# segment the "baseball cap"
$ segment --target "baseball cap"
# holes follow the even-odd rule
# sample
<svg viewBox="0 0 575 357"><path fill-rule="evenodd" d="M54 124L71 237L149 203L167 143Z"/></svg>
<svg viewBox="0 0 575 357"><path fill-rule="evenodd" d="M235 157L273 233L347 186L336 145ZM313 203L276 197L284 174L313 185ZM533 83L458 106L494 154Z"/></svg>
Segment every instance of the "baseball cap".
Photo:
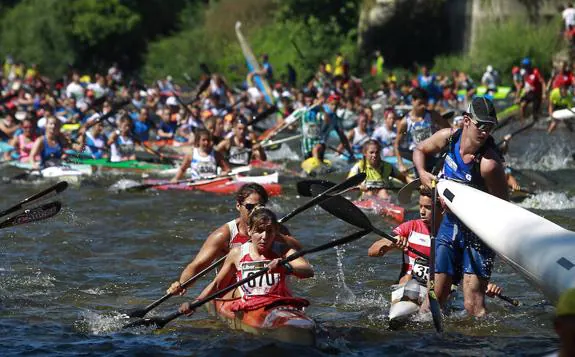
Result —
<svg viewBox="0 0 575 357"><path fill-rule="evenodd" d="M491 123L496 126L498 122L495 108L491 100L485 97L475 97L469 105L467 112L472 118L473 121Z"/></svg>
<svg viewBox="0 0 575 357"><path fill-rule="evenodd" d="M575 288L571 288L562 293L560 297L556 306L556 317L562 316L573 315L575 316Z"/></svg>

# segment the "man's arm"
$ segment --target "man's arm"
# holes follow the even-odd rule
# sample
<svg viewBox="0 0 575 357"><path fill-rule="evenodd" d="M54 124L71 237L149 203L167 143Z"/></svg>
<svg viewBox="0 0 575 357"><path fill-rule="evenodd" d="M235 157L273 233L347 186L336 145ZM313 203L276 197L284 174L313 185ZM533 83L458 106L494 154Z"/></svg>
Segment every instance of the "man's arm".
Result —
<svg viewBox="0 0 575 357"><path fill-rule="evenodd" d="M509 191L503 165L501 161L493 150L489 150L483 158L482 158L480 166L481 175L485 182L488 192L489 193L504 200L509 200Z"/></svg>
<svg viewBox="0 0 575 357"><path fill-rule="evenodd" d="M413 161L421 179L421 183L431 188L431 181L435 179L435 176L425 170L426 155L433 155L439 153L448 143L449 138L451 135L451 129L446 128L438 131L429 138L418 144L413 153Z"/></svg>
<svg viewBox="0 0 575 357"><path fill-rule="evenodd" d="M224 225L219 228L210 234L202 246L200 250L192 262L188 264L182 272L178 281L173 283L167 291L167 293L175 294L180 293L184 294L185 290L181 288L181 284L204 269L218 257L228 253L227 245L230 238L230 233L227 225Z"/></svg>

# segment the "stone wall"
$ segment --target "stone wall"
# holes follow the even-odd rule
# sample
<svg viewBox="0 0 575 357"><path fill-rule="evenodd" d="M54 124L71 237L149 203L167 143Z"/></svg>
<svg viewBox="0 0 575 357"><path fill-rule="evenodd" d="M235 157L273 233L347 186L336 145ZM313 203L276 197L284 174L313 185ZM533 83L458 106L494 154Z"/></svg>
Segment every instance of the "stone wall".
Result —
<svg viewBox="0 0 575 357"><path fill-rule="evenodd" d="M368 54L379 48L384 52L392 65L410 65L402 56L416 59L421 64L442 53L467 52L473 50L473 45L482 25L487 22L504 21L508 16L521 15L533 22L558 15L558 6L570 2L570 0L364 0L358 28L358 45L362 52ZM413 50L412 46L420 47L419 51Z"/></svg>

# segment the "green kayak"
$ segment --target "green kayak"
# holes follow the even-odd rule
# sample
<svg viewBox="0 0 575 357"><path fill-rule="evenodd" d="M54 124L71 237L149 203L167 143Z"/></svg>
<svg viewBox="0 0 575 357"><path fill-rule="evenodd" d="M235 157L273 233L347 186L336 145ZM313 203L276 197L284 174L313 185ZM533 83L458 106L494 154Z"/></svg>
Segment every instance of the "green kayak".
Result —
<svg viewBox="0 0 575 357"><path fill-rule="evenodd" d="M90 165L100 169L101 170L111 170L134 171L159 171L171 169L174 167L166 164L161 164L145 162L136 160L130 160L118 162L112 162L106 159L78 158L74 157L69 159L69 161L76 164Z"/></svg>

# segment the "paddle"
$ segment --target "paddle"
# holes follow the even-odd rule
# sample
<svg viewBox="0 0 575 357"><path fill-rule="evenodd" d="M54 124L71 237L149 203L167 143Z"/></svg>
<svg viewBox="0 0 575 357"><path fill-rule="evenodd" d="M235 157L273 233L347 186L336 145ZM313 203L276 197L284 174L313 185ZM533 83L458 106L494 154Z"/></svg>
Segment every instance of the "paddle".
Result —
<svg viewBox="0 0 575 357"><path fill-rule="evenodd" d="M129 317L132 318L142 318L150 311L162 303L170 298L174 294L166 293L165 295L148 305L142 308L133 308L124 313ZM186 280L186 281L180 285L184 288L188 286L221 264L226 259L227 255L224 255L218 259L210 265L195 275Z"/></svg>
<svg viewBox="0 0 575 357"><path fill-rule="evenodd" d="M173 182L171 181L166 181L144 184L128 187L127 187L118 191L135 192L139 192L150 188L167 185L176 185L184 183L190 183L190 184L201 181L209 181L226 178L232 176L245 172L250 171L252 167L248 166L243 166L236 168L225 174L212 176L203 178L181 180Z"/></svg>
<svg viewBox="0 0 575 357"><path fill-rule="evenodd" d="M313 193L311 189L312 185L321 185L329 188L335 186L333 182L321 179L309 179L307 180L299 181L296 185L298 194L302 196L307 197L313 196ZM398 190L402 188L398 187L382 187L382 189L391 190Z"/></svg>
<svg viewBox="0 0 575 357"><path fill-rule="evenodd" d="M357 179L353 179L355 176L339 184L334 186L318 196L302 205L278 220L279 223L285 223L290 219L321 201L330 198L329 193L337 193L346 189L346 188L355 186ZM172 294L167 294L144 308L135 308L124 313L130 317L142 317L154 308L169 298ZM225 257L224 256L194 276L187 280L182 285L184 288L201 277L221 263Z"/></svg>
<svg viewBox="0 0 575 357"><path fill-rule="evenodd" d="M403 204L407 204L410 202L413 191L418 190L421 185L420 179L418 178L417 178L412 181L406 185L401 188L398 193L398 199L399 203Z"/></svg>
<svg viewBox="0 0 575 357"><path fill-rule="evenodd" d="M341 183L330 188L326 189L314 198L310 200L281 219L280 223L284 222L299 213L331 197L330 194L334 193L336 194L349 188L356 186L365 180L367 174L363 173L359 173L359 174L351 177Z"/></svg>
<svg viewBox="0 0 575 357"><path fill-rule="evenodd" d="M520 133L533 127L535 123L535 121L532 121L531 123L524 126L509 134L510 136L509 140L510 139L514 136L519 134ZM498 147L504 143L505 141L506 140L501 140L495 145Z"/></svg>
<svg viewBox="0 0 575 357"><path fill-rule="evenodd" d="M387 233L373 226L368 217L357 207L350 201L340 196L330 196L330 198L318 203L322 208L336 217L356 227L371 231L395 243L398 240ZM329 194L328 191L334 188L325 191L326 187L319 185L312 185L312 193L323 191L320 195L324 195ZM408 250L421 257L428 258L427 255L411 247L407 247Z"/></svg>
<svg viewBox="0 0 575 357"><path fill-rule="evenodd" d="M0 223L0 229L11 227L28 223L44 220L54 216L61 210L61 204L58 200L53 202L47 203L35 208L28 209Z"/></svg>
<svg viewBox="0 0 575 357"><path fill-rule="evenodd" d="M262 148L265 148L281 144L287 142L291 141L296 140L302 137L302 134L298 134L292 136L281 139L275 141L271 141L264 143L266 144L261 145ZM228 158L238 156L253 151L253 148L251 148L247 149L241 150L233 154L229 155L228 154Z"/></svg>
<svg viewBox="0 0 575 357"><path fill-rule="evenodd" d="M21 201L17 204L5 210L0 212L0 217L2 217L18 211L25 208L30 205L36 201L41 200L45 200L62 192L68 187L68 182L62 181L52 186Z"/></svg>
<svg viewBox="0 0 575 357"><path fill-rule="evenodd" d="M279 265L283 265L307 254L318 252L337 246L351 242L360 238L369 233L369 230L361 230L363 231L356 232L343 238L309 249L305 249L297 252L283 259L279 263ZM193 302L189 308L195 309L216 298L234 289L267 273L269 268L264 268L257 272L228 286L227 287L216 292L201 300ZM141 319L125 325L122 327L123 329L135 327L146 326L144 327L156 326L156 328L161 328L171 321L183 315L184 314L178 311L167 316L153 318Z"/></svg>
<svg viewBox="0 0 575 357"><path fill-rule="evenodd" d="M261 113L260 113L253 117L251 121L247 125L253 126L265 119L270 115L274 114L278 109L277 106L273 105Z"/></svg>
<svg viewBox="0 0 575 357"><path fill-rule="evenodd" d="M435 239L436 231L435 226L437 210L437 195L436 180L432 180L433 195L432 214L432 221L430 232L430 246L429 269L429 282L428 295L430 311L431 311L435 329L439 333L443 332L441 307L435 292Z"/></svg>

